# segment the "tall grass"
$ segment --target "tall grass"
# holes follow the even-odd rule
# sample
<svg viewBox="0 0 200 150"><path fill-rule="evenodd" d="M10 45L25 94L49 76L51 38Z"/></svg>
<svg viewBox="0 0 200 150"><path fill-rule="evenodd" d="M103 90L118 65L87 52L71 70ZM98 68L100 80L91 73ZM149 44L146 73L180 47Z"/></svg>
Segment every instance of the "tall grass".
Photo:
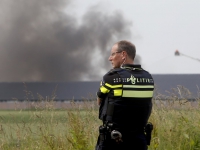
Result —
<svg viewBox="0 0 200 150"><path fill-rule="evenodd" d="M70 107L63 109L58 109L54 108L54 99L49 99L44 102L44 99L35 105L33 105L31 110L24 109L8 110L9 111L4 110L0 111L0 150L94 150L98 134L98 128L101 122L98 118L98 106L96 105L96 101L89 101L77 102L71 101ZM153 109L149 121L153 123L154 127L152 134L151 146L149 146L149 150L196 150L200 149L200 99L197 97L195 101L189 101L186 89L178 87L179 90L174 89L174 91L169 92L168 96L160 95L159 94L154 97L153 104ZM167 99L163 101L163 97Z"/></svg>
<svg viewBox="0 0 200 150"><path fill-rule="evenodd" d="M154 150L196 150L200 149L200 99L199 97L200 91L197 91L197 97L192 100L188 100L192 94L188 89L182 86L177 86L177 88L174 88L170 91L168 91L168 96L158 94L154 99L153 104L153 110L149 121L153 122L154 128L152 135L152 140L149 149Z"/></svg>
<svg viewBox="0 0 200 150"><path fill-rule="evenodd" d="M16 110L0 111L0 149L7 150L15 150L19 149L34 150L36 149L41 150L87 150L94 149L94 143L96 142L98 125L101 124L97 117L97 110L93 104L97 102L92 102L84 102L80 104L73 102L71 102L71 107L66 110L62 109L57 110L51 107L39 108L41 109L23 110ZM48 107L53 105L48 104ZM45 103L51 103L50 101Z"/></svg>

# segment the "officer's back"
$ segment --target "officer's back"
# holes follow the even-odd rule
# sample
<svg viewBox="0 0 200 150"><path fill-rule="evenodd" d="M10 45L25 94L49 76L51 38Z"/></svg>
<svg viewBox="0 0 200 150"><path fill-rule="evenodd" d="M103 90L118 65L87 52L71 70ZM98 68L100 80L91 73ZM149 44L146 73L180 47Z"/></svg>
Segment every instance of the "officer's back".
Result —
<svg viewBox="0 0 200 150"><path fill-rule="evenodd" d="M99 117L102 121L104 127L109 128L106 134L104 141L99 144L97 142L97 149L99 150L115 148L122 149L135 143L133 147L137 147L137 150L143 149L146 150L147 148L147 142L145 138L144 129L147 123L151 113L152 105L152 99L154 87L154 82L152 77L150 73L141 68L141 65L136 65L133 63L135 55L135 46L131 43L127 41L119 41L112 47L111 54L109 58L113 67L114 68L104 75L98 92L97 93L98 98L97 101L100 106L99 111ZM112 135L112 131L119 131L119 134L123 134L121 138L116 140Z"/></svg>

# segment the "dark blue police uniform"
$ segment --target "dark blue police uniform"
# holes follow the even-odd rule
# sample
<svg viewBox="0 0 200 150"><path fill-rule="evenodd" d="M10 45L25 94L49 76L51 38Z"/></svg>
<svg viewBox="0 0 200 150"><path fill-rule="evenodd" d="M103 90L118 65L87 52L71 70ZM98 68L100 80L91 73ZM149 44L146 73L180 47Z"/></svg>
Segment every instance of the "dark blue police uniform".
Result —
<svg viewBox="0 0 200 150"><path fill-rule="evenodd" d="M105 150L109 149L120 150L132 149L141 150L147 150L147 143L145 134L144 129L147 123L151 113L152 107L152 101L154 86L154 81L150 73L141 68L141 65L126 64L119 68L113 69L104 75L97 95L102 101L100 105L99 112L99 119L101 119L103 123L103 135L99 135L96 147L96 150ZM120 138L115 138L115 131L120 134Z"/></svg>

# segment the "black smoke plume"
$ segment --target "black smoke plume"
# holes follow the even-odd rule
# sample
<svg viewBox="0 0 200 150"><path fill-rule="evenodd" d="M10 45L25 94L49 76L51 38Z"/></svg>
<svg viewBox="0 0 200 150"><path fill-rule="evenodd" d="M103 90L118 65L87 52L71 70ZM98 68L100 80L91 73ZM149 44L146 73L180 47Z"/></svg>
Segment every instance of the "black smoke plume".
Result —
<svg viewBox="0 0 200 150"><path fill-rule="evenodd" d="M129 38L131 35L130 29L131 23L125 19L122 13L117 11L109 14L104 13L93 7L84 14L82 18L78 18L67 11L70 6L70 1L62 0L1 0L0 5L0 74L0 82L31 81L70 81L93 80L100 80L104 70L110 69L110 64L108 61L108 57L110 53L110 49L113 43L124 38ZM81 19L81 23L77 22Z"/></svg>

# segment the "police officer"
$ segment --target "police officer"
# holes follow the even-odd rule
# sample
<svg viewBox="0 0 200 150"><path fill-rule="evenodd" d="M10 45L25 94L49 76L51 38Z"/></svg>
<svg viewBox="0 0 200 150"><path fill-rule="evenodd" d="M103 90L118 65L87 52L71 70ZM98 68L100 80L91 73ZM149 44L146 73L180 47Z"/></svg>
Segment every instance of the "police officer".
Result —
<svg viewBox="0 0 200 150"><path fill-rule="evenodd" d="M99 106L99 119L101 119L103 124L99 128L99 134L96 146L96 150L127 150L131 149L140 150L148 150L148 144L147 137L144 131L152 110L152 101L154 86L154 81L150 73L141 68L141 65L134 64L134 60L136 52L135 45L128 41L123 40L114 44L111 50L111 54L109 58L113 68L103 76L100 87L97 93L97 102Z"/></svg>

